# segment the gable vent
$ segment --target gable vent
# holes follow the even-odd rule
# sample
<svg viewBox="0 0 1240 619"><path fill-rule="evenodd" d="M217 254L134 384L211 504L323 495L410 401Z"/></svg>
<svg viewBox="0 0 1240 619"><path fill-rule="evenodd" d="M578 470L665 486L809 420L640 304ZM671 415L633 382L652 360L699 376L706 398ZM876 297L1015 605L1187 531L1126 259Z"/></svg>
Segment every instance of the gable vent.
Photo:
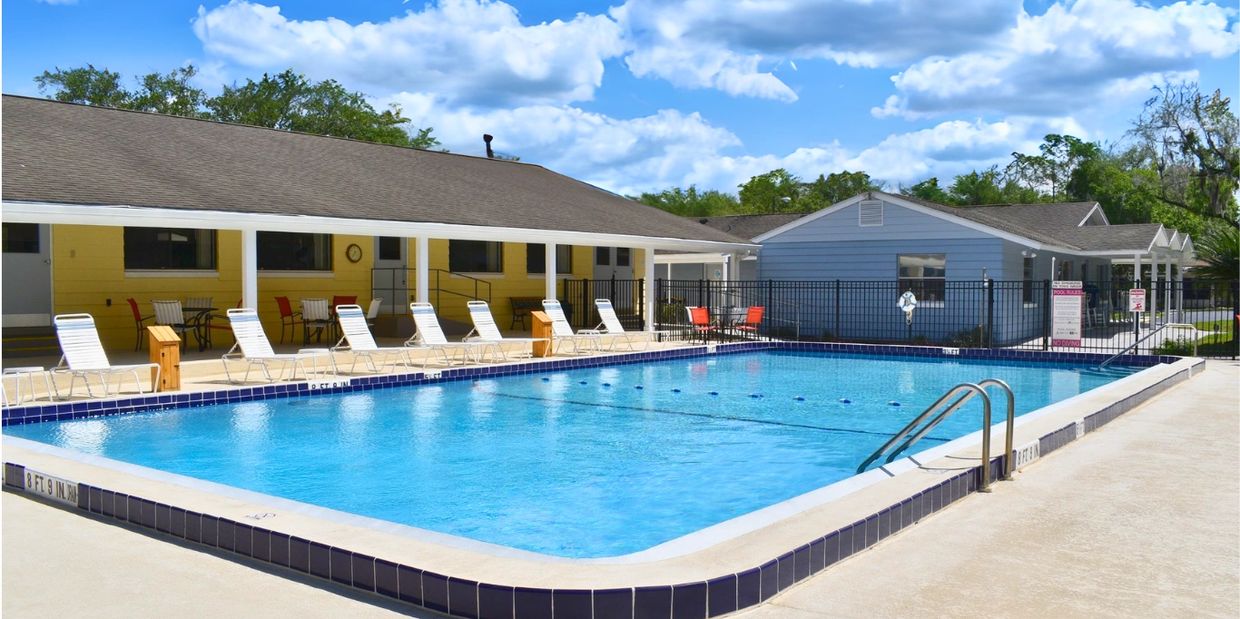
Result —
<svg viewBox="0 0 1240 619"><path fill-rule="evenodd" d="M883 226L883 202L880 200L867 200L861 201L858 205L858 225L862 227Z"/></svg>

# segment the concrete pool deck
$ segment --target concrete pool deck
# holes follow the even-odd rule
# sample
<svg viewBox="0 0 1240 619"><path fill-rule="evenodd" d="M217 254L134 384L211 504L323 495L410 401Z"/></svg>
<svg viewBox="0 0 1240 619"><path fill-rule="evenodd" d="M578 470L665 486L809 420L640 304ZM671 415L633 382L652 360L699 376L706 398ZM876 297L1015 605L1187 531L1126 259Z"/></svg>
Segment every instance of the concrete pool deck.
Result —
<svg viewBox="0 0 1240 619"><path fill-rule="evenodd" d="M149 586L161 590L166 589L173 593L158 593L155 598L150 594L141 594L137 597L144 600L158 600L163 598L167 595L175 595L182 589L193 583L179 584L180 578L187 578L196 582L191 576L199 570L195 567L186 568L181 577L169 576L166 574L177 573L170 568L162 567L162 563L169 563L173 566L181 566L181 561L195 561L195 558L210 558L213 562L233 568L240 566L243 562L233 563L217 557L210 552L199 550L195 547L190 547L167 545L163 542L157 542L151 538L118 527L105 526L100 523L81 519L81 517L63 512L58 512L50 507L43 506L17 496L5 495L5 508L6 514L4 526L5 537L10 541L5 543L5 571L4 575L5 611L9 610L10 599L16 595L20 599L25 600L27 594L21 592L29 592L29 598L42 598L46 596L39 593L33 593L39 587L25 587L21 580L27 576L26 572L37 572L37 569L29 568L24 570L21 566L22 562L45 562L50 566L63 566L67 571L72 572L78 567L79 558L93 555L98 556L117 556L116 552L111 552L106 548L92 548L97 543L105 543L109 540L114 540L129 548L130 542L137 543L134 538L145 538L145 541L166 546L166 551L175 551L175 557L161 562L155 566L128 566L109 561L108 566L110 570L118 573L118 577L125 578L125 582L129 583L130 589L140 584L145 587L149 583L139 582L141 578L135 578L130 574L144 574L153 573L161 575L151 579ZM1202 428L1207 431L1208 437L1218 437L1222 435L1229 437L1223 445L1214 445L1220 449L1229 448L1235 450L1235 434L1234 430L1236 402L1235 392L1236 378L1236 368L1235 363L1217 362L1211 362L1206 375L1174 387L1153 399L1153 402L1163 402L1165 408L1168 402L1178 406L1184 402L1195 402L1199 401L1206 402L1213 400L1212 404L1217 404L1226 411L1230 406L1231 416L1223 419L1204 419L1199 420L1203 423ZM934 523L967 515L965 522L977 522L972 514L972 506L979 503L994 502L994 504L1002 500L1004 496L1015 496L1020 497L1024 496L1024 484L1018 483L996 485L996 492L989 496L978 496L974 495L968 496L962 504L940 514L910 531L882 543L872 551L863 553L859 556L830 569L826 572L810 579L804 584L793 588L773 599L766 608L773 612L777 611L792 614L799 612L814 612L820 605L810 603L805 609L791 605L780 606L787 600L793 600L803 592L808 592L819 587L817 583L824 582L830 582L833 577L832 575L857 564L865 564L869 561L869 557L878 556L879 552L896 545L900 545L901 541L914 536L925 527ZM80 522L91 522L92 528L99 528L100 532L82 536L77 536L77 529L71 534L62 532L59 536L56 530L40 530L40 526L48 526L48 522L56 519L52 516L70 517ZM1193 468L1182 469L1189 464L1178 463L1170 468L1165 465L1160 474L1157 468L1153 471L1169 479L1170 490L1178 491L1193 487L1191 483L1196 479L1179 479L1179 470L1193 471ZM1225 471L1224 478L1229 480L1229 484L1220 485L1222 489L1231 491L1231 496L1235 497L1235 468L1234 463L1235 455L1234 452L1231 456L1231 464L1222 463L1204 464L1216 466L1215 472L1209 480L1219 480L1218 470ZM1049 463L1064 459L1068 456L1074 456L1083 450L1090 453L1093 449L1083 449L1095 442L1096 438L1105 438L1110 433L1101 433L1084 438L1085 442L1078 445L1073 445L1073 449L1065 449L1062 455L1056 454L1046 462ZM930 551L922 551L917 548L903 551L914 553L914 558L925 554L927 564L938 564L944 556L953 556L952 548L963 547L959 544L946 546L949 550L940 552ZM1078 486L1073 486L1073 492L1068 493L1075 498L1079 491L1089 500L1097 500L1097 497L1107 497L1106 501L1116 504L1117 500L1114 494L1116 488L1090 490L1089 492L1078 490ZM317 589L331 589L330 584L313 581L309 584L294 582L279 582L282 580L268 574L263 576L270 576L275 582L269 585L276 588L282 588L286 586L297 586L301 588L311 587ZM99 609L99 598L89 592L90 586L86 590L73 588L70 583L63 582L59 584L66 584L67 588L55 587L59 590L81 590L82 595L74 594L80 600L87 600L87 608ZM58 537L84 537L80 540L76 540L66 548L68 552L67 556L62 557L63 561L55 557L55 549ZM1235 499L1231 503L1231 515L1220 515L1224 526L1216 526L1216 530L1231 532L1235 531ZM1141 455L1146 459L1154 459L1154 455L1162 456L1171 453L1180 453L1180 460L1184 460L1184 454L1199 455L1191 448L1169 450L1163 449L1159 453ZM1136 411L1126 414L1118 419L1117 423L1122 423L1136 416L1145 416L1146 412L1153 407L1157 407L1157 404L1148 403ZM260 587L267 588L267 583L260 584L253 581L247 576L238 576L237 587L251 589ZM220 600L215 599L218 595L218 590L214 588L208 588L206 594L209 599L202 600L211 608L217 608ZM1235 591L1235 575L1233 571L1230 575L1230 582L1224 573L1222 587L1215 583L1215 588L1222 589L1225 595L1229 585L1231 590ZM1043 510L1059 501L1059 496L1053 496L1048 499L1033 500L1032 504ZM34 508L30 512L30 517L22 517L22 511L18 510L10 511L9 507L16 501L20 501L18 505ZM1021 479L1034 479L1034 474L1050 465L1048 464L1039 464L1026 475L1021 475ZM374 608L364 604L357 604L358 613L364 613L377 612L382 609ZM97 578L100 574L92 574L91 569L84 569L81 578L88 582L93 578ZM1024 507L1014 512L1011 506L1007 509L1002 511L1006 514L1028 514L1029 507ZM987 524L1001 528L1006 526L1008 516ZM118 610L118 614L124 614L129 615L133 614L134 607L124 607L124 605ZM127 562L133 551L120 551L119 555ZM1052 485L1052 489L1061 496L1065 494L1060 485ZM1132 492L1132 485L1126 487L1121 485L1120 488L1126 496ZM301 608L297 603L291 607L271 607L275 609L289 608L290 612L295 612L296 609ZM315 611L320 609L312 605L305 611L311 614L322 614ZM901 556L897 558L897 562L910 563L909 557ZM1037 558L1045 552L1029 553L1028 559ZM33 526L32 530L20 530L11 526ZM56 611L51 609L47 614L41 610L36 610L35 615L45 615ZM63 570L56 567L53 571L58 576L63 576ZM885 591L881 593L891 598L895 589ZM14 547L11 542L15 540L21 545L26 542L25 548L21 546ZM1229 554L1218 554L1215 547L1214 553L1225 560ZM46 599L36 599L37 603L44 604L51 601ZM1230 544L1230 548L1235 548L1235 538L1233 537ZM1194 497L1199 489L1184 496ZM1194 404L1193 409L1194 414L1201 407ZM1035 570L1021 573L1038 573L1041 569L1034 569ZM1179 547L1179 541L1172 537L1172 541ZM944 590L954 590L948 583ZM874 571L874 568L865 568L864 572ZM1221 378L1212 378L1216 373L1220 373ZM1170 502L1162 496L1158 501ZM17 523L12 519L16 511ZM986 563L978 563L984 570ZM883 573L886 569L878 569L877 573ZM1135 483L1139 480L1128 480L1128 483ZM145 614L146 605L140 605ZM769 610L758 609L759 614ZM1080 470L1079 473L1090 473L1086 470ZM129 609L129 613L122 613L125 608ZM170 581L165 587L161 582ZM849 618L849 614L845 613L840 615ZM1132 506L1132 500L1128 499L1128 505ZM1125 514L1125 520L1133 515ZM131 601L135 597L127 597L125 599ZM247 569L246 572L252 575L253 571ZM10 578L11 567L15 569ZM222 608L221 615L228 611ZM873 578L873 574L869 574L866 578ZM765 615L765 617L776 617L776 615ZM1215 422L1223 423L1220 428ZM1177 429L1187 429L1187 427L1181 428L1177 424ZM1077 482L1069 479L1070 483L1074 484ZM1200 520L1194 516L1193 522ZM189 587L193 589L201 589L201 587ZM839 586L832 586L831 589L837 589ZM1174 447L1183 447L1183 445L1174 445ZM1157 474L1154 478L1162 479ZM14 568L14 562L16 562L18 567ZM874 614L872 611L863 614ZM98 549L99 553L91 552ZM1114 521L1111 526L1117 526ZM955 609L952 609L952 614L955 614ZM1231 422L1230 428L1226 423ZM993 564L1000 564L995 560ZM336 615L342 613L328 613ZM813 617L812 613L806 617ZM108 595L103 592L99 595ZM1194 418L1194 423L1199 421ZM1230 596L1235 599L1235 594ZM158 611L153 609L153 614ZM1230 557L1234 557L1234 551ZM1185 410L1190 407L1184 406ZM43 585L48 583L44 580ZM139 559L145 557L140 555ZM1089 508L1084 511L1089 512ZM1235 560L1230 562L1235 564ZM255 608L251 606L245 608ZM1155 437L1150 440L1158 439ZM1090 467L1086 465L1086 469ZM1111 492L1110 496L1107 492Z"/></svg>

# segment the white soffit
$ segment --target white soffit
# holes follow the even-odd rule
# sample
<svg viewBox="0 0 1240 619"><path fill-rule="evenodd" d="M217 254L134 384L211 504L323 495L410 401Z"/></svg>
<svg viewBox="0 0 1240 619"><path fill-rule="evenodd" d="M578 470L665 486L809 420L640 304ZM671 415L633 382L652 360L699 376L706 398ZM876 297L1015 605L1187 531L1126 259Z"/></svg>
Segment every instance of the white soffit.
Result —
<svg viewBox="0 0 1240 619"><path fill-rule="evenodd" d="M115 205L85 205L4 201L3 220L7 222L140 227L180 227L222 230L245 230L390 236L444 239L610 246L687 251L733 252L759 249L757 244L738 243L574 231L526 229L439 223L337 218L331 217L172 209Z"/></svg>

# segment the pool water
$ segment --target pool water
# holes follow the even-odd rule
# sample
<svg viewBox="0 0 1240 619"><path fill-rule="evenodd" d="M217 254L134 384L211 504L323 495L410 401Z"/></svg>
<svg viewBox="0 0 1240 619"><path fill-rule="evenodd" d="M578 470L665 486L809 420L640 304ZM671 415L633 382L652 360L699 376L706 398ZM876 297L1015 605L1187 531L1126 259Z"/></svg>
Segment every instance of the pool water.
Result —
<svg viewBox="0 0 1240 619"><path fill-rule="evenodd" d="M567 557L606 557L639 551L851 476L866 456L953 385L995 377L1011 384L1019 415L1118 379L1136 369L1112 368L1105 372L1066 365L869 356L787 351L765 351L462 381L346 394L267 400L4 428L7 434L210 481L380 519L532 551ZM979 429L981 404L976 399L919 443L914 452ZM996 398L994 420L1002 420L1003 398Z"/></svg>

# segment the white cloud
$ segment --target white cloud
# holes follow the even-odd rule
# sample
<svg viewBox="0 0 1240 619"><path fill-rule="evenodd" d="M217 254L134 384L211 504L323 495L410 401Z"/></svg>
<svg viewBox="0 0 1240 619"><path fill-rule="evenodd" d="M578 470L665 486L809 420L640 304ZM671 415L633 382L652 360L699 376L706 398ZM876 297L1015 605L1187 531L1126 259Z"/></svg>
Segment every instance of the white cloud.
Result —
<svg viewBox="0 0 1240 619"><path fill-rule="evenodd" d="M604 61L623 52L619 26L606 16L577 15L572 20L523 25L512 5L486 0L445 0L382 22L351 24L339 19L291 20L282 15L279 7L234 0L210 10L200 7L192 28L208 54L251 68L275 71L290 67L319 79L332 78L379 94L404 90L430 91L457 102L493 105L572 102L590 99L601 83Z"/></svg>
<svg viewBox="0 0 1240 619"><path fill-rule="evenodd" d="M933 3L922 0L852 0L828 3L815 0L785 0L781 2L738 2L731 0L629 0L623 6L611 9L610 13L623 27L632 52L625 59L634 75L659 77L682 87L714 88L732 95L796 101L795 90L773 74L771 68L783 60L828 59L843 65L867 68L896 65L933 54L948 54L974 48L1009 26L1019 13L1019 2Z"/></svg>
<svg viewBox="0 0 1240 619"><path fill-rule="evenodd" d="M1181 2L1157 8L1133 4L1130 0L1082 0L1066 5L1054 4L1041 16L1022 15L998 47L947 57L935 57L918 61L891 79L898 92L872 111L878 117L900 115L912 118L964 110L993 111L1004 113L1056 115L1102 103L1109 96L1136 94L1151 85L1190 77L1197 57L1223 58L1240 51L1240 35L1235 20L1236 10L1199 2Z"/></svg>

